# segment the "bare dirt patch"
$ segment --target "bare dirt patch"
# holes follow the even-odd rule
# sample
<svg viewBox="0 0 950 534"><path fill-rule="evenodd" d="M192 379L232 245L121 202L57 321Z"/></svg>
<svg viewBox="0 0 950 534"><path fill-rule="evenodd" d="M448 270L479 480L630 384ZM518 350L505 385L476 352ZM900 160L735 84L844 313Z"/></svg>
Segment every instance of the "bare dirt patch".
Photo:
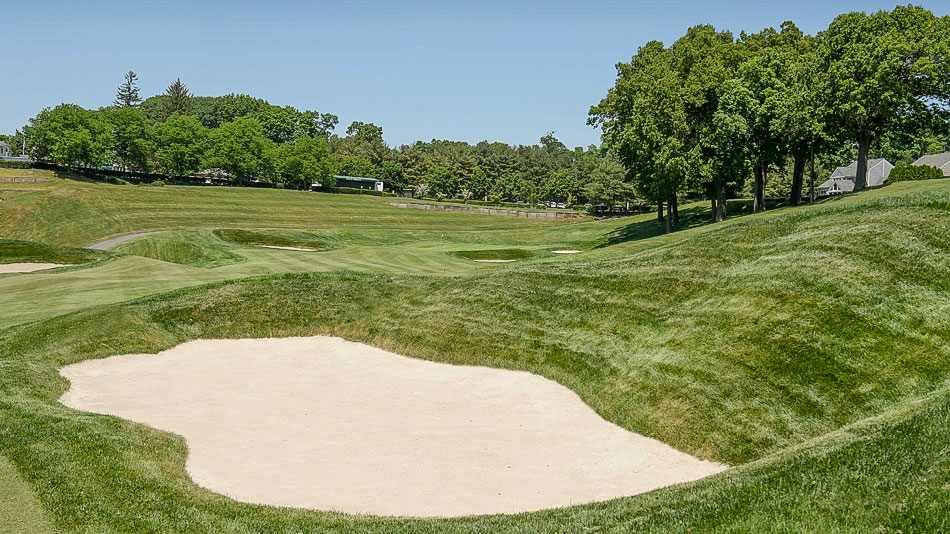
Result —
<svg viewBox="0 0 950 534"><path fill-rule="evenodd" d="M155 355L125 355L77 363L60 370L72 383L60 402L76 409L118 416L182 435L188 442L187 470L199 485L244 502L394 516L453 516L530 511L627 496L717 473L727 466L691 457L651 438L632 433L602 419L573 392L552 381L530 373L437 363L405 357L362 344L331 337L191 341Z"/></svg>
<svg viewBox="0 0 950 534"><path fill-rule="evenodd" d="M582 250L555 250L551 253L558 254L575 254L583 252Z"/></svg>

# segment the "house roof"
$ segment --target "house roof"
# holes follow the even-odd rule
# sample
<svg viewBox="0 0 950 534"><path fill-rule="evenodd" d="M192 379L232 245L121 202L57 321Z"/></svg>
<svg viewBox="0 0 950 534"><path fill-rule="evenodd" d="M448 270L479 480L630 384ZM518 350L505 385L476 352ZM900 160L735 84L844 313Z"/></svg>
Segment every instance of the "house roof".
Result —
<svg viewBox="0 0 950 534"><path fill-rule="evenodd" d="M945 153L925 155L912 163L912 165L921 166L930 166L939 168L943 168L949 164L950 164L950 152L945 152Z"/></svg>
<svg viewBox="0 0 950 534"><path fill-rule="evenodd" d="M216 178L224 178L231 177L231 174L219 168L206 168L194 173L193 176L201 178L205 178L209 177Z"/></svg>
<svg viewBox="0 0 950 534"><path fill-rule="evenodd" d="M363 182L373 182L371 183L381 182L381 180L375 178L357 177L339 175L335 175L334 178L341 180L345 180Z"/></svg>
<svg viewBox="0 0 950 534"><path fill-rule="evenodd" d="M7 147L5 148L10 148L10 145L7 143L3 141L0 141L0 146Z"/></svg>
<svg viewBox="0 0 950 534"><path fill-rule="evenodd" d="M836 184L838 190L844 192L853 192L855 183L852 179L844 178L830 178L818 186L818 189L832 189Z"/></svg>
<svg viewBox="0 0 950 534"><path fill-rule="evenodd" d="M853 161L847 166L837 167L831 177L838 178L855 178L857 174L857 161ZM883 158L877 158L875 159L869 159L867 165L867 169L870 170L884 162L888 161Z"/></svg>

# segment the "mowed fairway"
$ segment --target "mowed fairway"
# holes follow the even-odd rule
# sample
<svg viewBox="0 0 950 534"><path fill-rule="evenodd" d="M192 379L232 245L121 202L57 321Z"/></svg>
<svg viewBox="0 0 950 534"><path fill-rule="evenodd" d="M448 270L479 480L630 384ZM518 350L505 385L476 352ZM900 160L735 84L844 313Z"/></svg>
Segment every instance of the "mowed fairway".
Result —
<svg viewBox="0 0 950 534"><path fill-rule="evenodd" d="M42 274L0 279L0 327L18 324L95 305L122 301L164 291L233 278L295 272L346 270L417 275L454 276L492 268L451 254L453 250L517 244L534 248L580 242L594 243L621 224L613 221L596 224L409 210L389 206L387 198L251 188L119 186L64 180L47 171L0 170L0 174L38 173L48 182L0 184L0 192L4 199L0 235L18 240L41 241L46 249L29 257L40 258L83 253L48 245L82 246L108 237L146 231L172 230L144 236L113 247L114 255L97 257L101 264L68 270L55 279ZM331 246L317 253L271 249L228 239L227 229L246 228L292 245L295 239L320 238ZM24 255L11 252L3 254L5 262ZM85 256L72 262L90 261ZM7 242L7 250L17 243Z"/></svg>
<svg viewBox="0 0 950 534"><path fill-rule="evenodd" d="M395 209L379 198L233 188L115 186L55 179L41 184L3 184L0 227L10 261L49 261L67 254L88 254L87 265L49 272L0 276L0 453L13 469L0 470L5 492L42 508L38 518L65 532L314 532L323 530L380 532L609 531L874 531L935 532L950 529L950 435L950 181L904 183L800 208L772 210L707 226L705 205L685 206L684 230L665 235L652 214L621 220L548 221ZM704 459L737 467L698 481L612 501L524 514L437 520L380 518L242 504L197 486L184 470L188 451L182 438L116 418L73 411L56 402L69 386L58 369L91 358L159 352L194 339L289 337L333 335L418 359L533 372L568 387L605 420ZM159 229L174 231L147 236L102 253L64 249L119 234ZM268 249L254 243L265 239L327 245L319 252ZM474 262L492 248L515 262L498 265ZM584 250L581 254L551 255L552 250Z"/></svg>

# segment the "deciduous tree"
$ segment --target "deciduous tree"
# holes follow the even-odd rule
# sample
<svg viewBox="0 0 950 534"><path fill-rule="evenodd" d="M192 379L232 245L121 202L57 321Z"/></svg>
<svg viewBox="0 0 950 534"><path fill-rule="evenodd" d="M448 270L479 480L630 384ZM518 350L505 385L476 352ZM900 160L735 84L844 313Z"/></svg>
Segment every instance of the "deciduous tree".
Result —
<svg viewBox="0 0 950 534"><path fill-rule="evenodd" d="M188 115L181 115L175 114L163 123L157 123L154 128L155 162L159 169L168 176L186 176L200 170L206 155L208 140L208 133L196 117Z"/></svg>
<svg viewBox="0 0 950 534"><path fill-rule="evenodd" d="M112 145L112 138L109 125L94 111L87 110L75 104L62 104L52 109L46 108L30 121L30 125L24 128L24 132L30 140L30 144L32 148L31 155L34 159L41 160L49 159L63 166L96 166L107 162Z"/></svg>
<svg viewBox="0 0 950 534"><path fill-rule="evenodd" d="M939 18L921 6L896 6L892 12L878 11L873 13L853 12L838 16L821 36L820 52L822 71L827 73L826 97L829 101L833 126L847 132L858 147L856 190L864 188L867 182L867 162L872 143L896 124L917 118L927 121L934 115L943 113L950 102L950 17Z"/></svg>
<svg viewBox="0 0 950 534"><path fill-rule="evenodd" d="M253 178L264 179L269 178L274 169L272 154L272 142L264 136L260 122L253 118L242 117L211 131L208 166L219 168L229 173L239 183L243 183Z"/></svg>
<svg viewBox="0 0 950 534"><path fill-rule="evenodd" d="M107 108L102 113L111 130L114 162L133 170L142 172L148 170L150 158L154 150L151 137L151 126L142 111L134 107L128 106Z"/></svg>
<svg viewBox="0 0 950 534"><path fill-rule="evenodd" d="M309 189L314 182L318 182L325 186L334 186L336 182L334 175L334 162L326 140L321 137L314 138L306 135L299 135L294 142L276 145L274 159L278 177L278 182L295 189Z"/></svg>

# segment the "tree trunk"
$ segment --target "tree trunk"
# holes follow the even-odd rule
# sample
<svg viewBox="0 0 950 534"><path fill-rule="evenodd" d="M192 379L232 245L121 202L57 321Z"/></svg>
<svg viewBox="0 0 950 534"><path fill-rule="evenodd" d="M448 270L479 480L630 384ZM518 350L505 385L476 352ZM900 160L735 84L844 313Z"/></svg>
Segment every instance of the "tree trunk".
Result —
<svg viewBox="0 0 950 534"><path fill-rule="evenodd" d="M803 150L798 150L795 155L793 170L793 176L790 199L790 204L793 206L797 206L801 204L806 155Z"/></svg>
<svg viewBox="0 0 950 534"><path fill-rule="evenodd" d="M854 191L858 191L864 189L867 185L867 163L871 140L870 136L864 135L859 139L859 148L855 181Z"/></svg>
<svg viewBox="0 0 950 534"><path fill-rule="evenodd" d="M671 202L673 209L673 225L679 225L678 202L678 198L674 195L671 200Z"/></svg>
<svg viewBox="0 0 950 534"><path fill-rule="evenodd" d="M764 210L764 184L765 176L764 178L765 170L762 164L754 166L754 186L753 188L754 204L753 210L755 214Z"/></svg>
<svg viewBox="0 0 950 534"><path fill-rule="evenodd" d="M673 222L672 221L672 209L670 203L668 203L666 214L666 233L671 233L673 229L672 226Z"/></svg>
<svg viewBox="0 0 950 534"><path fill-rule="evenodd" d="M814 145L811 148L810 161L811 159L810 186L810 204L813 204L815 200L815 193L816 171L815 164Z"/></svg>
<svg viewBox="0 0 950 534"><path fill-rule="evenodd" d="M663 214L663 202L658 200L658 204L657 219L659 222L663 222L664 219Z"/></svg>
<svg viewBox="0 0 950 534"><path fill-rule="evenodd" d="M717 215L718 211L717 206L717 199L714 192L710 197L711 205L711 222L717 222Z"/></svg>
<svg viewBox="0 0 950 534"><path fill-rule="evenodd" d="M725 220L726 216L726 208L725 185L721 178L715 181L715 190L716 196L714 214L713 218L714 222L721 222Z"/></svg>

